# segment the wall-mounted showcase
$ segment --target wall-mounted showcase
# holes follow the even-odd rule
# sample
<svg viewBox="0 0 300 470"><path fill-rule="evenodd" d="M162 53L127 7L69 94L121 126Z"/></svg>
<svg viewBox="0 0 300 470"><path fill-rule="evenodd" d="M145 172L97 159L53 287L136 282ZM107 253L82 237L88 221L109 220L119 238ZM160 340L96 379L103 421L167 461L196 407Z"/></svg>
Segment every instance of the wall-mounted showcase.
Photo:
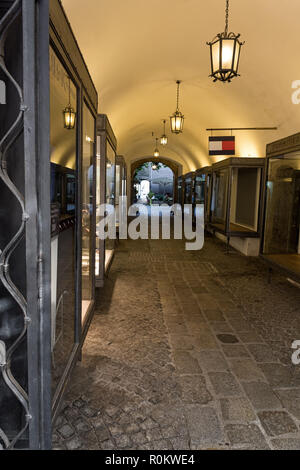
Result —
<svg viewBox="0 0 300 470"><path fill-rule="evenodd" d="M265 207L265 211L264 234L262 246L262 253L264 257L272 266L276 266L282 268L291 277L300 278L300 233L299 229L300 225L300 133L292 136L273 143L267 146L267 169Z"/></svg>
<svg viewBox="0 0 300 470"><path fill-rule="evenodd" d="M0 194L0 225L6 228L0 236L0 364L0 448L49 449L52 444L51 425L58 412L69 376L80 355L83 342L93 314L95 294L95 127L97 112L97 94L60 1L56 0L29 0L21 2L5 2L5 8L0 10L0 39L4 47L4 65L0 73L0 79L6 84L6 104L1 106L0 131ZM10 260L8 270L4 273L3 266ZM7 180L6 167L12 182Z"/></svg>
<svg viewBox="0 0 300 470"><path fill-rule="evenodd" d="M194 189L195 177L195 173L193 172L189 172L191 173L188 173L183 176L184 186L184 204L193 204L194 200Z"/></svg>
<svg viewBox="0 0 300 470"><path fill-rule="evenodd" d="M264 174L265 168L265 159L259 158L243 158L233 157L217 163L212 166L212 180L210 204L210 215L209 228L215 233L225 237L227 241L227 245L231 244L245 254L250 255L257 255L259 251L259 240L261 235L262 221L262 203Z"/></svg>
<svg viewBox="0 0 300 470"><path fill-rule="evenodd" d="M119 225L119 211L120 197L125 197L127 194L127 168L125 160L123 156L117 156L116 159L116 196L115 200L116 210L116 226L118 231Z"/></svg>
<svg viewBox="0 0 300 470"><path fill-rule="evenodd" d="M200 169L196 170L195 174L194 199L194 205L204 204L205 227L209 221L210 205L211 189L212 171L212 167L205 167Z"/></svg>
<svg viewBox="0 0 300 470"><path fill-rule="evenodd" d="M105 241L97 236L97 226L100 222L102 218L99 208L99 204L108 204L116 208L116 195L119 191L119 184L116 188L116 183L117 141L107 116L101 113L97 118L97 173L96 190L98 206L96 212L96 265L95 269L96 275L96 286L101 287L104 283L104 279L113 259L115 247L115 240L107 238Z"/></svg>
<svg viewBox="0 0 300 470"><path fill-rule="evenodd" d="M181 205L183 204L184 197L183 190L184 192L184 187L183 176L179 176L177 182L177 203Z"/></svg>

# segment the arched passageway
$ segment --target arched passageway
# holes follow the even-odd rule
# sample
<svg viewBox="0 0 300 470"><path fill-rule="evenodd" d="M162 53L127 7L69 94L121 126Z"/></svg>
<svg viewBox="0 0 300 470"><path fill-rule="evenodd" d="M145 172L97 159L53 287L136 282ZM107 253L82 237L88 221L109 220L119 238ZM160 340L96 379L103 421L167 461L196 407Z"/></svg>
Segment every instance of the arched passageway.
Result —
<svg viewBox="0 0 300 470"><path fill-rule="evenodd" d="M136 202L136 194L135 185L137 181L135 177L138 170L144 167L150 163L152 168L156 166L159 168L169 168L173 173L173 181L172 198L173 202L176 202L176 193L175 189L177 186L178 178L182 173L182 165L175 161L165 157L159 157L155 158L151 157L144 157L134 161L131 165L130 178L131 178L129 187L130 187L130 198L131 203ZM164 187L163 177L165 176L164 174L161 180L161 183Z"/></svg>

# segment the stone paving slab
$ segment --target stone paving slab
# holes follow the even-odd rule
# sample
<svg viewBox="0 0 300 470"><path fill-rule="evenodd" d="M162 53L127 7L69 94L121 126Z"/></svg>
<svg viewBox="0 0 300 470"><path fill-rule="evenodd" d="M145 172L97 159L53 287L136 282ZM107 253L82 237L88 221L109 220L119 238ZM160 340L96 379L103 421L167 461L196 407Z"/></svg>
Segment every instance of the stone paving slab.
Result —
<svg viewBox="0 0 300 470"><path fill-rule="evenodd" d="M282 408L282 405L279 399L272 389L269 384L261 382L248 382L250 383L244 382L243 386L248 397L252 404L256 410L262 410L275 409Z"/></svg>
<svg viewBox="0 0 300 470"><path fill-rule="evenodd" d="M241 256L236 253L225 255L223 243L208 238L201 252L185 252L182 241L120 241L105 287L97 292L96 312L83 351L83 360L75 368L61 412L54 427L53 446L58 449L186 450L191 449L300 449L299 421L300 417L300 370L291 367L291 342L300 338L300 322L298 316L300 297L298 290L286 284L285 279L275 276L271 284L267 283L264 266L258 260Z"/></svg>
<svg viewBox="0 0 300 470"><path fill-rule="evenodd" d="M292 419L287 412L283 411L265 411L257 414L260 420L263 427L268 435L274 437L286 434L293 433L298 433L298 428Z"/></svg>
<svg viewBox="0 0 300 470"><path fill-rule="evenodd" d="M186 407L186 413L190 436L192 449L211 448L216 448L224 443L224 438L218 417L214 408L208 407L202 407L195 405Z"/></svg>

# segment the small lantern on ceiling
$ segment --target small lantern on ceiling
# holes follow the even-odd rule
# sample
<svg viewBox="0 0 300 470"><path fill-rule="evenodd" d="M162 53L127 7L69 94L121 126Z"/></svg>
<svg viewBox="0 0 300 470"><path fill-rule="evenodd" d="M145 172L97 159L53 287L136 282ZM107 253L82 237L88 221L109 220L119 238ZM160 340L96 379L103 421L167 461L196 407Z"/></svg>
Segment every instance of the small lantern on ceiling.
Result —
<svg viewBox="0 0 300 470"><path fill-rule="evenodd" d="M226 0L226 10L225 31L219 34L210 42L206 44L210 46L211 66L211 76L215 81L230 82L235 77L239 76L238 71L241 48L244 43L240 41L240 34L235 34L232 32L228 32L229 18L229 0Z"/></svg>
<svg viewBox="0 0 300 470"><path fill-rule="evenodd" d="M179 134L183 132L184 122L184 117L182 113L180 112L179 107L179 88L181 83L182 82L178 80L176 83L177 83L177 107L175 113L170 117L171 129L172 133Z"/></svg>
<svg viewBox="0 0 300 470"><path fill-rule="evenodd" d="M160 155L158 147L158 138L156 138L156 147L154 151L154 157L159 157Z"/></svg>
<svg viewBox="0 0 300 470"><path fill-rule="evenodd" d="M166 134L166 120L163 120L164 126L164 132L162 136L161 137L160 141L163 146L167 145L168 141L168 138Z"/></svg>
<svg viewBox="0 0 300 470"><path fill-rule="evenodd" d="M76 113L72 106L71 105L71 84L70 77L68 77L69 83L69 102L67 106L63 111L64 117L64 127L69 130L71 130L75 128L76 118Z"/></svg>

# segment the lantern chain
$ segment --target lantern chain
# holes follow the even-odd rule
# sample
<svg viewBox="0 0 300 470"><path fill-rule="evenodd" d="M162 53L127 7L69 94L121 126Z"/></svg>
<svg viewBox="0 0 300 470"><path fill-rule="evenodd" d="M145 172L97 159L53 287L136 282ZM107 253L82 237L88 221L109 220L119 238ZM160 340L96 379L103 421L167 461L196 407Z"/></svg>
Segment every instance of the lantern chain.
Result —
<svg viewBox="0 0 300 470"><path fill-rule="evenodd" d="M179 105L180 89L180 85L181 81L178 80L177 83L177 111L179 111Z"/></svg>
<svg viewBox="0 0 300 470"><path fill-rule="evenodd" d="M225 28L225 36L226 38L228 34L229 24L229 0L226 0L226 11Z"/></svg>

